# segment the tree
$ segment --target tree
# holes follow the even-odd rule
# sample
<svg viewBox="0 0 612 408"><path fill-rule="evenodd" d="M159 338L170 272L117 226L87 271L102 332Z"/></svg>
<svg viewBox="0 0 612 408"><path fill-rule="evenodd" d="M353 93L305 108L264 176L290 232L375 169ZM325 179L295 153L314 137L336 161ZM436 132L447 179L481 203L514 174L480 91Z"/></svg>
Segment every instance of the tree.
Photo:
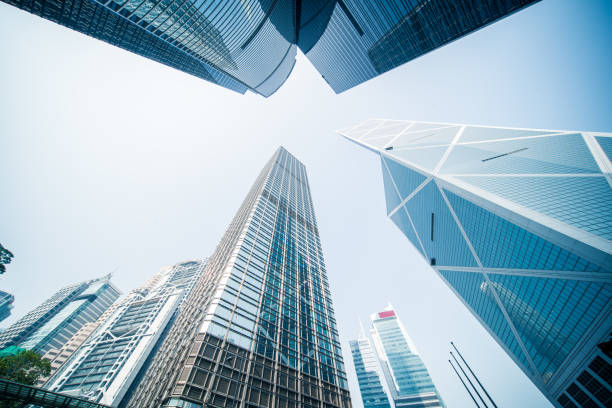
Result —
<svg viewBox="0 0 612 408"><path fill-rule="evenodd" d="M6 270L6 269L5 265L10 263L13 257L13 255L9 250L5 248L0 244L0 274L3 274Z"/></svg>
<svg viewBox="0 0 612 408"><path fill-rule="evenodd" d="M0 356L0 377L12 381L28 385L34 385L39 378L49 376L51 368L49 360L42 358L40 354L30 350L23 350L16 354L10 355Z"/></svg>

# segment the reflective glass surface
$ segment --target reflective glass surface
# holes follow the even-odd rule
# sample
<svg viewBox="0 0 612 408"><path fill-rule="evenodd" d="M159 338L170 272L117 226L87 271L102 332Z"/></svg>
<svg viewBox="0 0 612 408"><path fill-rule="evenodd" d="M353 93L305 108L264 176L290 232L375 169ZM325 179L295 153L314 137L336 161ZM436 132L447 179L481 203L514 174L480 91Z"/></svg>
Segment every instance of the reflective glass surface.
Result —
<svg viewBox="0 0 612 408"><path fill-rule="evenodd" d="M93 0L3 0L8 3L88 35L241 93L250 90L264 96L270 96L284 83L293 68L298 47L310 60L334 91L341 92L514 12L536 0L501 0L489 2L475 2L464 0L443 1L397 0L392 1L340 0Z"/></svg>

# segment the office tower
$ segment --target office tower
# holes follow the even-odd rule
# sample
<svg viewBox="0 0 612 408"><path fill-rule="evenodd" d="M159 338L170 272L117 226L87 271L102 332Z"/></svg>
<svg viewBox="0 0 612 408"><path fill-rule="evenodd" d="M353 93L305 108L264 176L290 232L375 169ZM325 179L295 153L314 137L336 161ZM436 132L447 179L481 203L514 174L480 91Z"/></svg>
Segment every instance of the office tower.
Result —
<svg viewBox="0 0 612 408"><path fill-rule="evenodd" d="M443 403L430 377L428 372L415 347L390 304L384 311L371 315L372 326L371 334L376 351L395 407L415 407L419 406L436 407L444 407Z"/></svg>
<svg viewBox="0 0 612 408"><path fill-rule="evenodd" d="M155 275L143 286L130 292L128 296L116 306L115 310L102 321L96 329L47 383L45 387L52 391L84 398L110 406L118 406L128 391L160 339L171 325L181 304L191 291L195 283L200 278L206 262L198 260L191 260L170 267Z"/></svg>
<svg viewBox="0 0 612 408"><path fill-rule="evenodd" d="M437 48L532 4L537 0L416 0L396 1L345 0L311 1L283 0L203 0L199 1L98 0L3 0L7 3L80 32L240 93L250 91L265 96L271 95L283 84L293 69L298 48L304 53L335 92L339 93Z"/></svg>
<svg viewBox="0 0 612 408"><path fill-rule="evenodd" d="M12 307L13 309L14 296L6 292L0 290L0 322L10 316Z"/></svg>
<svg viewBox="0 0 612 408"><path fill-rule="evenodd" d="M351 406L336 325L306 171L303 164L281 147L275 153L260 173L208 263L202 276L195 286L138 387L126 407L218 407L243 406L305 407L320 406L347 408Z"/></svg>
<svg viewBox="0 0 612 408"><path fill-rule="evenodd" d="M352 141L377 153L381 159L388 215L425 259L535 384L557 406L604 406L608 397L599 393L598 389L606 390L612 368L612 359L597 345L607 342L612 328L612 241L612 182L611 175L612 133L501 128L450 124L373 120L340 132Z"/></svg>
<svg viewBox="0 0 612 408"><path fill-rule="evenodd" d="M389 401L393 401L384 386L384 379L378 361L371 344L363 329L362 328L358 340L351 340L349 343L364 408L392 408Z"/></svg>
<svg viewBox="0 0 612 408"><path fill-rule="evenodd" d="M0 349L13 345L17 345L22 348L31 349L43 355L52 348L60 348L65 343L86 323L94 321L118 298L120 293L110 281L110 274L100 278L65 287L61 289L39 306L24 316L5 331L0 334Z"/></svg>
<svg viewBox="0 0 612 408"><path fill-rule="evenodd" d="M70 339L59 348L52 348L43 355L43 358L49 360L51 368L49 375L46 377L41 377L37 382L37 386L43 386L55 373L59 368L63 366L66 362L74 353L89 337L110 315L114 313L117 308L129 299L131 299L131 292L127 297L120 301L116 301L95 321L87 323L80 328Z"/></svg>

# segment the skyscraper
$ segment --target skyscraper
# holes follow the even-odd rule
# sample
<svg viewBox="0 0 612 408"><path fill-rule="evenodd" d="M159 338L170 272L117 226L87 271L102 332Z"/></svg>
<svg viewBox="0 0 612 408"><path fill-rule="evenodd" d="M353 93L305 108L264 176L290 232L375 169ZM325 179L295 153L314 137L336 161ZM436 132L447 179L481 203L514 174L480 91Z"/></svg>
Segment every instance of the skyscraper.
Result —
<svg viewBox="0 0 612 408"><path fill-rule="evenodd" d="M6 319L11 313L11 309L13 308L14 296L4 291L0 291L0 321Z"/></svg>
<svg viewBox="0 0 612 408"><path fill-rule="evenodd" d="M612 180L611 175L612 133L500 128L451 124L372 120L339 132L352 141L377 153L381 159L388 215L432 267L528 376L556 406L604 406L609 403L610 392L606 393L612 370L612 358L599 346L607 341L612 328Z"/></svg>
<svg viewBox="0 0 612 408"><path fill-rule="evenodd" d="M443 403L431 378L415 347L392 307L388 306L384 311L371 315L372 326L371 335L373 342L386 382L387 389L390 393L389 398L393 407L444 407Z"/></svg>
<svg viewBox="0 0 612 408"><path fill-rule="evenodd" d="M24 316L5 331L0 334L0 349L13 345L17 345L22 348L31 349L43 354L53 348L59 348L65 343L86 323L94 321L118 298L120 293L110 281L110 274L100 278L65 287L61 289L39 306Z"/></svg>
<svg viewBox="0 0 612 408"><path fill-rule="evenodd" d="M46 389L83 398L111 406L118 406L128 391L160 339L173 322L182 302L188 295L204 269L205 262L198 260L192 260L167 268L154 276L143 286L130 292L100 324L68 360L46 384Z"/></svg>
<svg viewBox="0 0 612 408"><path fill-rule="evenodd" d="M231 407L235 406L264 407L350 407L350 400L323 257L305 166L283 148L279 148L260 173L187 300L126 407Z"/></svg>
<svg viewBox="0 0 612 408"><path fill-rule="evenodd" d="M359 387L364 408L391 408L391 402L393 401L385 387L384 382L385 381L378 360L370 342L363 328L358 339L349 342Z"/></svg>
<svg viewBox="0 0 612 408"><path fill-rule="evenodd" d="M341 92L424 54L532 4L537 0L407 0L403 1L333 0L302 1L294 0L189 0L185 1L163 0L3 0L9 4L140 55L241 93L248 90L268 97L284 83L293 68L298 47L309 59L336 93Z"/></svg>

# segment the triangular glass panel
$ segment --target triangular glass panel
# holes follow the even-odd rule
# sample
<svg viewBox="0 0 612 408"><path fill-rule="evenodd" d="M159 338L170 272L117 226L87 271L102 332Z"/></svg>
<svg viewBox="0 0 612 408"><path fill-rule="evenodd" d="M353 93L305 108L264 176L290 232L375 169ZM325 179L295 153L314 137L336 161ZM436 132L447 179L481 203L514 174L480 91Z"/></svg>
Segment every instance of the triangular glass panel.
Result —
<svg viewBox="0 0 612 408"><path fill-rule="evenodd" d="M608 160L612 161L612 137L603 137L599 136L595 138L598 142L600 146L608 158Z"/></svg>
<svg viewBox="0 0 612 408"><path fill-rule="evenodd" d="M418 252L424 256L427 256L423 252L420 244L405 209L402 207L391 216L390 218L409 240L413 245Z"/></svg>
<svg viewBox="0 0 612 408"><path fill-rule="evenodd" d="M352 128L347 128L340 131L342 133L350 137L358 139L365 134L378 126L385 121L382 120L369 120L356 126Z"/></svg>
<svg viewBox="0 0 612 408"><path fill-rule="evenodd" d="M434 147L404 150L391 150L386 153L392 156L429 171L433 171L442 158L448 148L446 145L441 147Z"/></svg>
<svg viewBox="0 0 612 408"><path fill-rule="evenodd" d="M491 290L491 285L486 280L483 274L478 272L467 272L447 270L439 270L440 273L461 298L488 329L496 335L498 339L511 353L516 359L522 363L523 367L533 373L528 361L501 310Z"/></svg>
<svg viewBox="0 0 612 408"><path fill-rule="evenodd" d="M376 148L378 148L382 149L386 144L392 140L395 136L383 136L385 137L380 137L372 139L364 140L360 141L362 143L368 144Z"/></svg>
<svg viewBox="0 0 612 408"><path fill-rule="evenodd" d="M451 266L478 266L474 258L435 182L432 180L407 202L406 206L425 251L429 257L432 265Z"/></svg>
<svg viewBox="0 0 612 408"><path fill-rule="evenodd" d="M542 135L555 133L559 132L546 131L528 130L514 129L498 128L484 127L466 126L466 127L457 143L475 142L480 141L525 137Z"/></svg>
<svg viewBox="0 0 612 408"><path fill-rule="evenodd" d="M450 144L456 135L460 128L460 127L453 126L445 128L412 133L413 132L407 133L399 137L393 144L393 149L416 147L424 146L445 145Z"/></svg>
<svg viewBox="0 0 612 408"><path fill-rule="evenodd" d="M384 162L384 160L381 155L381 164L383 177L383 181L385 194L385 198L387 209L387 215L394 209L398 206L401 200L394 185L390 174Z"/></svg>
<svg viewBox="0 0 612 408"><path fill-rule="evenodd" d="M601 173L581 134L570 134L549 137L478 143L466 145L455 145L451 151L440 171L441 174L505 174L525 174L554 173L565 174L588 173Z"/></svg>
<svg viewBox="0 0 612 408"><path fill-rule="evenodd" d="M395 161L395 160L383 157L384 160L389 170L397 188L399 191L400 197L402 200L408 196L421 184L425 181L427 177Z"/></svg>
<svg viewBox="0 0 612 408"><path fill-rule="evenodd" d="M453 126L450 124L436 123L416 122L410 127L409 131L419 131L432 129L450 126Z"/></svg>
<svg viewBox="0 0 612 408"><path fill-rule="evenodd" d="M602 268L574 254L561 248L542 238L490 212L451 192L444 190L449 201L484 267L495 268L553 270L601 272Z"/></svg>
<svg viewBox="0 0 612 408"><path fill-rule="evenodd" d="M363 137L363 141L368 141L373 138L377 138L383 136L396 136L400 134L404 129L410 126L411 122L387 121L385 124L372 130L372 131Z"/></svg>
<svg viewBox="0 0 612 408"><path fill-rule="evenodd" d="M546 382L562 364L579 341L592 326L612 296L610 286L595 282L498 274L489 274L490 284L497 294L534 363Z"/></svg>
<svg viewBox="0 0 612 408"><path fill-rule="evenodd" d="M482 189L573 226L612 241L612 190L603 174L601 177L505 177L483 176L457 176L455 177Z"/></svg>

